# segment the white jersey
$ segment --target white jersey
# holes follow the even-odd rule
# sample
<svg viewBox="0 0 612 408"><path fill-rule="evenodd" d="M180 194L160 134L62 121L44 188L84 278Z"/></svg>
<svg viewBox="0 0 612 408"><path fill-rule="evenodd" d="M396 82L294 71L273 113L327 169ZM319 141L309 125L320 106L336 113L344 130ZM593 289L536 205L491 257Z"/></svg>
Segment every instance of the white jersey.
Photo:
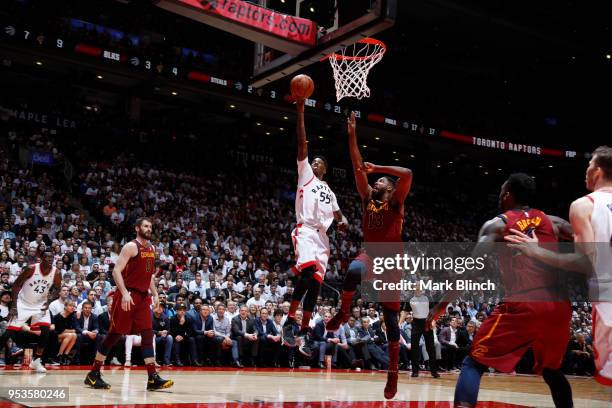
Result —
<svg viewBox="0 0 612 408"><path fill-rule="evenodd" d="M597 191L588 195L594 205L591 217L591 224L593 229L595 245L594 264L594 275L590 278L589 285L591 288L592 296L601 301L612 301L612 192Z"/></svg>
<svg viewBox="0 0 612 408"><path fill-rule="evenodd" d="M295 208L297 223L315 228L320 228L326 231L334 220L333 212L340 210L335 195L326 182L320 180L315 176L307 157L306 159L297 162L298 172L298 187L296 195Z"/></svg>
<svg viewBox="0 0 612 408"><path fill-rule="evenodd" d="M43 305L47 300L49 290L53 284L56 271L55 267L51 267L51 271L47 276L43 276L39 263L33 265L34 269L33 275L25 281L19 293L18 298L19 301L28 305L35 306Z"/></svg>

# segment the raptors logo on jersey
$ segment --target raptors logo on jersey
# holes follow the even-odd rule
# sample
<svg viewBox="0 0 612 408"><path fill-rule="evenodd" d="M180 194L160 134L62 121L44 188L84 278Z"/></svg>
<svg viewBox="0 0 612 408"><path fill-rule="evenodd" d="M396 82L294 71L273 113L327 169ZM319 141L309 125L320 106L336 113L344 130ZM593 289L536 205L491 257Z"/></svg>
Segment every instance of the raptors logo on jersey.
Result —
<svg viewBox="0 0 612 408"><path fill-rule="evenodd" d="M33 266L35 269L34 274L28 279L24 283L18 297L20 301L30 305L42 305L47 301L48 293L53 283L56 270L54 266L50 273L44 277L41 271L40 263L38 263Z"/></svg>

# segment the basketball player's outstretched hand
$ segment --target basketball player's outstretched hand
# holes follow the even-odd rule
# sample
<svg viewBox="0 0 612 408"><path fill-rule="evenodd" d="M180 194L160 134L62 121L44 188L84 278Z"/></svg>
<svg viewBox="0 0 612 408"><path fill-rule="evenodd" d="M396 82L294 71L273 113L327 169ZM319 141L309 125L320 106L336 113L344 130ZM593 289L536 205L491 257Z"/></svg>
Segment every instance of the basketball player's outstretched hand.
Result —
<svg viewBox="0 0 612 408"><path fill-rule="evenodd" d="M122 296L122 300L121 305L123 310L125 311L129 311L134 303L129 292L124 296Z"/></svg>
<svg viewBox="0 0 612 408"><path fill-rule="evenodd" d="M370 174L375 172L375 170L376 166L373 164L369 162L364 162L364 166L363 169L366 173Z"/></svg>
<svg viewBox="0 0 612 408"><path fill-rule="evenodd" d="M355 113L353 110L350 115L347 119L347 132L351 135L355 133L356 129L356 124Z"/></svg>

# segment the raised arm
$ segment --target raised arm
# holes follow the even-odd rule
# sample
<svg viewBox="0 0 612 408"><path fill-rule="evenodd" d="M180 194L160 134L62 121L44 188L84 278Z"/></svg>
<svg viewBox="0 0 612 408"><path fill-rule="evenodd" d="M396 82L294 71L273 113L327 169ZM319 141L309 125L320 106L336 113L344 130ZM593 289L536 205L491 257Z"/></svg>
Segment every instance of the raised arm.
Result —
<svg viewBox="0 0 612 408"><path fill-rule="evenodd" d="M363 201L369 198L372 189L368 183L367 174L365 170L364 164L358 145L356 135L356 125L355 112L351 112L351 114L347 121L347 128L349 144L349 149L357 190Z"/></svg>
<svg viewBox="0 0 612 408"><path fill-rule="evenodd" d="M398 178L396 182L395 191L395 198L398 202L403 203L410 190L412 182L412 171L407 168L396 166L379 166L367 162L364 163L366 172L368 173L380 173L390 175Z"/></svg>
<svg viewBox="0 0 612 408"><path fill-rule="evenodd" d="M302 161L306 159L308 154L306 132L304 118L304 114L305 100L303 99L296 100L297 116L296 135L297 133L297 160Z"/></svg>

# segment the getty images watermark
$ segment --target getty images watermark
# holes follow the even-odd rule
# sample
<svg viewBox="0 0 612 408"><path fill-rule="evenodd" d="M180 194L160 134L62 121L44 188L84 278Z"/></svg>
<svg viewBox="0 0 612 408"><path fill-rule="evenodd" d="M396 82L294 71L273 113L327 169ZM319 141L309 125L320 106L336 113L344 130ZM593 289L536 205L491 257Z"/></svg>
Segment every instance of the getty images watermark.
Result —
<svg viewBox="0 0 612 408"><path fill-rule="evenodd" d="M462 275L467 272L469 273L483 271L486 266L487 254L477 257L427 256L423 255L417 256L411 256L405 254L396 254L392 257L373 257L372 262L372 271L375 276L384 274L393 275L395 271L403 271L402 275L409 274L414 276L419 271L437 271L452 272L458 275ZM374 278L372 282L373 288L378 291L451 291L455 290L464 291L495 291L497 287L496 283L488 279L484 282L467 279L446 279L442 281L433 279L406 279L402 278L397 281Z"/></svg>
<svg viewBox="0 0 612 408"><path fill-rule="evenodd" d="M440 301L447 291L462 291L462 299L483 302L493 299L505 299L509 301L612 301L612 290L606 290L606 285L598 284L591 278L595 275L589 270L574 272L545 264L519 250L504 243L489 243L480 246L476 242L432 243L366 243L363 248L364 254L358 257L365 265L361 283L362 298L367 302L408 301L417 290L425 292L431 301ZM551 243L547 244L540 243L541 247L562 255L575 250L572 244ZM593 251L610 251L609 242L593 246ZM609 282L612 278L602 280Z"/></svg>

